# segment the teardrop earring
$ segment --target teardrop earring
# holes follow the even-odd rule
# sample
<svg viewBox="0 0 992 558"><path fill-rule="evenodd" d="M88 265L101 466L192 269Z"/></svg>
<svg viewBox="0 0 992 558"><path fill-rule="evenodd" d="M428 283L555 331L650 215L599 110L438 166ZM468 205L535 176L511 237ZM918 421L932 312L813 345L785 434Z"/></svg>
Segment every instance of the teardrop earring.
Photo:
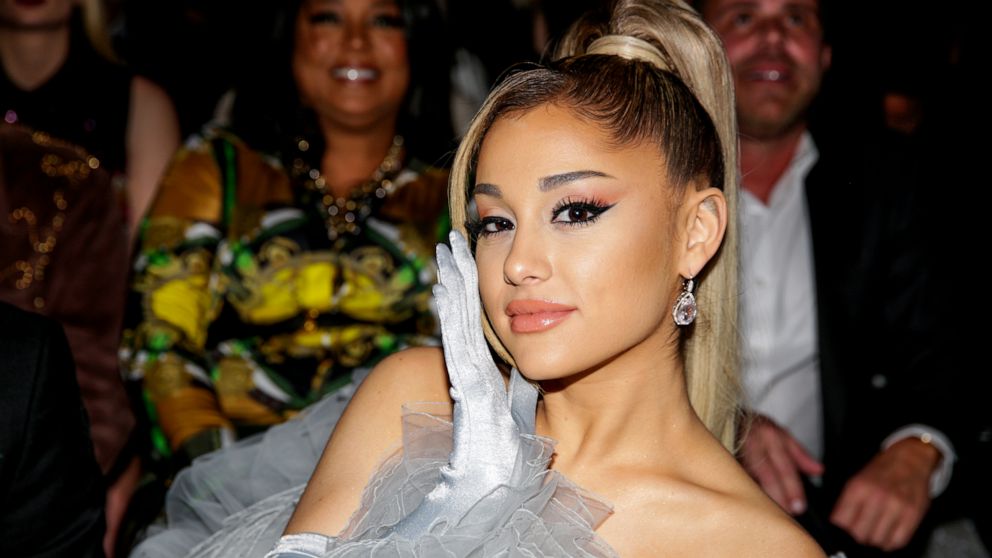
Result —
<svg viewBox="0 0 992 558"><path fill-rule="evenodd" d="M693 293L694 283L694 279L690 278L683 281L683 288L674 305L672 314L675 323L680 326L686 326L693 323L697 315L698 310L695 298Z"/></svg>

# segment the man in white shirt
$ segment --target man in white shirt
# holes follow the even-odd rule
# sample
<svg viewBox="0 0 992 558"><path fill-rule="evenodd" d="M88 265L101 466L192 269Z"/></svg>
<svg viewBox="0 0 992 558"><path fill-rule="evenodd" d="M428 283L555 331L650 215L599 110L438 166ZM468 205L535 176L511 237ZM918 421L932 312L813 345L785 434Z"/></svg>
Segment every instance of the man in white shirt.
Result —
<svg viewBox="0 0 992 558"><path fill-rule="evenodd" d="M861 544L888 551L902 548L912 539L932 500L947 484L955 456L941 419L947 413L939 390L925 406L912 399L933 379L932 363L940 361L925 310L929 277L922 268L924 248L913 243L913 195L901 186L912 181L894 153L886 148L823 150L807 129L806 115L832 59L824 39L818 0L710 0L701 2L703 16L723 38L734 73L741 138L742 193L742 295L743 377L753 422L743 442L742 463L770 496L796 516L816 512ZM861 554L844 546L848 556Z"/></svg>

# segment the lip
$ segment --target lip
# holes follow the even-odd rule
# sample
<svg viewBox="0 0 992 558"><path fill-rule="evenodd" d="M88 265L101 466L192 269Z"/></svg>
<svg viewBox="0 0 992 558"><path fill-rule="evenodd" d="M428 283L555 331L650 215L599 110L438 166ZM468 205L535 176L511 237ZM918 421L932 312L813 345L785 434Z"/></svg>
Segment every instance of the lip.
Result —
<svg viewBox="0 0 992 558"><path fill-rule="evenodd" d="M756 61L749 64L745 65L741 74L748 81L777 83L781 83L790 81L793 73L791 65L778 61Z"/></svg>
<svg viewBox="0 0 992 558"><path fill-rule="evenodd" d="M567 319L576 309L576 307L538 300L515 300L506 305L505 312L510 319L511 330L515 333L537 333L549 330L557 326Z"/></svg>
<svg viewBox="0 0 992 558"><path fill-rule="evenodd" d="M357 65L342 65L334 67L331 72L333 77L337 80L352 83L372 82L379 78L380 72L377 68L366 65Z"/></svg>

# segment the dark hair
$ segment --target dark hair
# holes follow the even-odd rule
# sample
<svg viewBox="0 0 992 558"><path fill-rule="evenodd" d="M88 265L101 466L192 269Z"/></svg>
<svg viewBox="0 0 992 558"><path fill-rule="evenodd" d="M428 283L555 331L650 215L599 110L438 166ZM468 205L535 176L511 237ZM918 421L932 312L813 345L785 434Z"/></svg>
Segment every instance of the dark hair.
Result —
<svg viewBox="0 0 992 558"><path fill-rule="evenodd" d="M679 77L669 71L660 71L649 62L625 59L611 55L591 54L552 62L546 66L509 72L490 96L493 101L482 122L481 137L485 136L491 126L498 118L524 112L546 103L560 105L608 131L617 147L648 141L657 144L665 157L668 178L678 192L693 180L704 178L706 185L722 189L724 184L724 165L720 140L711 118L692 92ZM472 152L473 170L481 145L479 141Z"/></svg>
<svg viewBox="0 0 992 558"><path fill-rule="evenodd" d="M251 75L240 81L231 115L230 130L256 149L280 158L288 166L291 159L300 155L294 148L303 138L312 146L305 155L315 159L307 162L310 166L319 166L324 143L314 112L303 105L292 73L292 61L296 20L304 0L292 0L275 16L273 30L273 47ZM397 0L404 16L411 80L397 124L397 131L404 136L408 156L429 164L440 165L455 143L449 104L450 79L449 74L453 54L447 42L442 18L433 0Z"/></svg>

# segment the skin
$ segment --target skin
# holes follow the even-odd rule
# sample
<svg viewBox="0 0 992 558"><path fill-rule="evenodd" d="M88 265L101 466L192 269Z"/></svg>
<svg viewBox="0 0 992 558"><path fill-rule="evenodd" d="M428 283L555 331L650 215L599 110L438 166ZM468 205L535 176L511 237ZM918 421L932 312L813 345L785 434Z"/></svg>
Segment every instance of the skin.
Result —
<svg viewBox="0 0 992 558"><path fill-rule="evenodd" d="M723 39L734 77L738 119L741 136L741 163L745 178L743 186L767 204L773 184L786 168L806 126L806 111L819 90L824 72L830 67L831 50L823 41L823 32L819 21L816 0L710 0L704 4L703 16Z"/></svg>
<svg viewBox="0 0 992 558"><path fill-rule="evenodd" d="M346 195L351 189L367 180L385 156L395 134L396 124L410 81L407 46L401 10L393 0L306 0L297 16L292 64L294 77L304 103L316 111L327 145L322 166L331 190L340 196ZM349 68L368 72L359 80L344 79L339 73Z"/></svg>
<svg viewBox="0 0 992 558"><path fill-rule="evenodd" d="M498 119L484 140L478 163L475 199L486 235L479 239L476 251L482 301L489 318L525 376L540 383L544 394L537 411L537 433L559 440L552 468L614 504L614 513L597 530L622 556L699 555L699 540L706 540L708 556L766 555L823 556L814 543L766 497L698 419L688 401L671 308L683 275L698 272L718 249L726 227L726 204L718 189L689 187L681 200L672 195L664 173L664 158L652 144L608 148L608 137L599 127L578 119L562 107L544 105L520 115ZM352 508L382 451L396 444L385 437L399 437L399 414L387 411L411 400L449 400L441 353L435 348L400 352L380 365L358 391L334 434L286 532L339 532ZM526 334L515 331L504 309L511 300L550 300L576 309L555 328ZM565 203L591 199L613 207L592 221L581 205L555 213ZM559 178L555 188L540 188L552 175Z"/></svg>
<svg viewBox="0 0 992 558"><path fill-rule="evenodd" d="M825 44L816 0L708 0L703 7L703 15L723 39L734 73L741 138L742 186L767 205L774 186L789 165L806 127L805 113L820 87L823 74L830 66L831 48ZM860 542L890 551L906 546L929 505L929 478L941 459L939 450L916 439L906 439L879 453L847 483L829 518ZM799 475L822 475L825 468L786 430L766 417L758 416L744 441L741 457L746 468L768 494L785 509L797 514L805 511L807 504Z"/></svg>

